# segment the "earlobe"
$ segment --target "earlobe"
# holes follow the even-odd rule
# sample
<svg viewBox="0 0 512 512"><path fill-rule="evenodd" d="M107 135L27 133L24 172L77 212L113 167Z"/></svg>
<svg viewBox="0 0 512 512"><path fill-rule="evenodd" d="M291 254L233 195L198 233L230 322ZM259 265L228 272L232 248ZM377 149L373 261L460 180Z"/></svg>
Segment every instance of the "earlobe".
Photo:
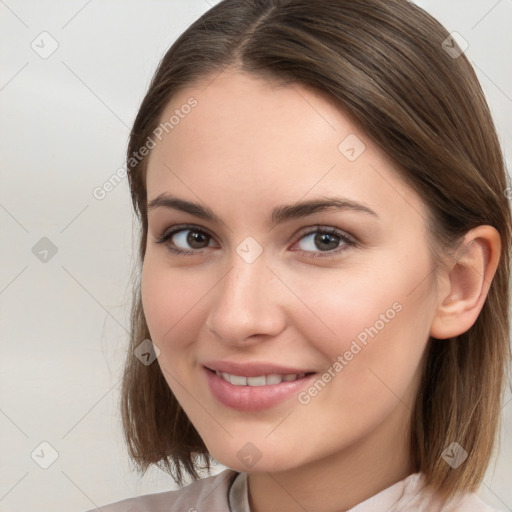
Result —
<svg viewBox="0 0 512 512"><path fill-rule="evenodd" d="M445 339L459 335L469 330L476 320L483 306L499 262L501 250L501 243L500 236L497 230L491 226L483 225L475 228L467 233L461 246L462 250L448 267L446 271L449 284L448 291L444 290L438 298L438 308L431 326L430 335L437 339Z"/></svg>

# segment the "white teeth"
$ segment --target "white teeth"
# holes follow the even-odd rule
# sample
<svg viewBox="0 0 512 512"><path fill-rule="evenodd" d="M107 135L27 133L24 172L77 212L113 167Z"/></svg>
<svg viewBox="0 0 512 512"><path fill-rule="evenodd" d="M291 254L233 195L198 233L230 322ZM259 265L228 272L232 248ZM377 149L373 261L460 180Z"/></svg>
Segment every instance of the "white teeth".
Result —
<svg viewBox="0 0 512 512"><path fill-rule="evenodd" d="M267 385L278 384L283 380L281 375L273 374L266 376L266 381Z"/></svg>
<svg viewBox="0 0 512 512"><path fill-rule="evenodd" d="M233 375L223 372L216 371L216 374L233 385L242 386L248 385L249 386L256 386L273 385L278 384L284 381L287 382L296 380L305 376L306 373L281 375L275 374L252 377Z"/></svg>
<svg viewBox="0 0 512 512"><path fill-rule="evenodd" d="M264 376L259 376L255 377L247 377L247 385L252 386L261 386L266 385L266 377Z"/></svg>
<svg viewBox="0 0 512 512"><path fill-rule="evenodd" d="M236 385L247 385L247 381L248 381L247 377L241 376L232 375L228 375L228 379L225 379L231 382L231 384ZM225 375L224 373L223 376Z"/></svg>

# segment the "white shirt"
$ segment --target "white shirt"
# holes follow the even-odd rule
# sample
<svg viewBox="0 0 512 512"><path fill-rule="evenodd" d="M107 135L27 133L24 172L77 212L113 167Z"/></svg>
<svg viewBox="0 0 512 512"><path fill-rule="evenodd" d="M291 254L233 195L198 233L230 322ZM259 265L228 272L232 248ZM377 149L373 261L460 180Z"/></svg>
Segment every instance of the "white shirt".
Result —
<svg viewBox="0 0 512 512"><path fill-rule="evenodd" d="M197 480L182 488L177 490L145 495L120 501L88 512L250 512L248 497L247 473L240 473L227 468L219 474ZM474 492L461 495L441 509L434 501L427 503L432 495L423 489L423 478L421 473L415 473L394 484L352 508L348 512L499 512L484 503Z"/></svg>

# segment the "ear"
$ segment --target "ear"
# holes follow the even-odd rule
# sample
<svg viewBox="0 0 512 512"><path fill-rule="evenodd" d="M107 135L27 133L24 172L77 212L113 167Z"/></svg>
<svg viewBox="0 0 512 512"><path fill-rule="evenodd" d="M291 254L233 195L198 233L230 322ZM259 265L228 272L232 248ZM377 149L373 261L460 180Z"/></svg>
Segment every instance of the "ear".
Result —
<svg viewBox="0 0 512 512"><path fill-rule="evenodd" d="M466 233L462 245L462 250L443 272L443 278L448 286L439 287L438 307L431 327L430 334L433 338L445 339L459 335L467 331L475 322L482 308L498 265L501 251L501 243L500 236L497 230L491 226L481 225Z"/></svg>

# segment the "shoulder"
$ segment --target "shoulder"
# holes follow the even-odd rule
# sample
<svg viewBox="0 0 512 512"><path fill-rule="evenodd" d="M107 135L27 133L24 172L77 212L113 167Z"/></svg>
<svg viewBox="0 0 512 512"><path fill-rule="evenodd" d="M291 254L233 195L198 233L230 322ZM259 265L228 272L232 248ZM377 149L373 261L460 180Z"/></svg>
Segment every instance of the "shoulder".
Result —
<svg viewBox="0 0 512 512"><path fill-rule="evenodd" d="M446 508L446 512L502 512L492 507L481 500L477 494L473 493L470 493L465 495L452 505Z"/></svg>
<svg viewBox="0 0 512 512"><path fill-rule="evenodd" d="M404 480L404 488L402 497L399 503L403 508L403 512L415 511L436 512L502 512L489 506L475 493L460 493L450 501L446 503L442 506L436 497L425 487L423 475L418 472Z"/></svg>
<svg viewBox="0 0 512 512"><path fill-rule="evenodd" d="M195 512L203 510L229 511L227 495L230 484L238 473L232 469L227 469L218 474L197 480L177 490L145 495L127 499L87 511L89 512Z"/></svg>

